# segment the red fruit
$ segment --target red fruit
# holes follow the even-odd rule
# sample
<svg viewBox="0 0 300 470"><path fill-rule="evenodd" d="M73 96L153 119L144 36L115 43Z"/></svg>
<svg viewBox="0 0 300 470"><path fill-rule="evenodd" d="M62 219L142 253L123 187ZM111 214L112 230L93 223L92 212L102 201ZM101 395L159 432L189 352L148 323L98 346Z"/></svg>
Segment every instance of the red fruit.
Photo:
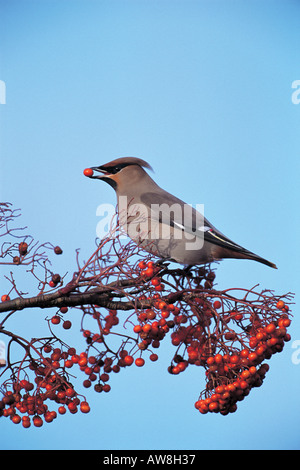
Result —
<svg viewBox="0 0 300 470"><path fill-rule="evenodd" d="M22 424L24 428L29 428L31 426L31 422L29 417L27 416L23 416L22 419Z"/></svg>
<svg viewBox="0 0 300 470"><path fill-rule="evenodd" d="M104 373L100 375L100 379L104 382L107 382L109 379L109 375L106 373Z"/></svg>
<svg viewBox="0 0 300 470"><path fill-rule="evenodd" d="M67 320L68 321L64 321L63 324L63 328L66 329L70 329L72 325L71 321Z"/></svg>
<svg viewBox="0 0 300 470"><path fill-rule="evenodd" d="M209 366L213 364L214 364L214 358L215 357L211 356L207 358L207 363Z"/></svg>
<svg viewBox="0 0 300 470"><path fill-rule="evenodd" d="M89 177L93 176L93 172L94 173L92 169L90 168L86 168L85 170L84 168L83 174L88 177Z"/></svg>
<svg viewBox="0 0 300 470"><path fill-rule="evenodd" d="M241 378L244 379L245 379L249 378L251 374L249 370L244 370L241 374Z"/></svg>
<svg viewBox="0 0 300 470"><path fill-rule="evenodd" d="M56 315L51 318L51 323L55 325L59 324L60 322L60 317Z"/></svg>
<svg viewBox="0 0 300 470"><path fill-rule="evenodd" d="M124 361L127 366L130 366L133 362L134 360L132 356L131 355L127 355L124 357Z"/></svg>
<svg viewBox="0 0 300 470"><path fill-rule="evenodd" d="M138 263L138 267L143 270L147 267L147 265L145 261L141 261Z"/></svg>
<svg viewBox="0 0 300 470"><path fill-rule="evenodd" d="M78 411L76 403L72 402L69 402L67 406L68 406L69 411L74 414L75 413Z"/></svg>
<svg viewBox="0 0 300 470"><path fill-rule="evenodd" d="M11 300L9 299L11 298L7 295L2 295L1 300L3 302Z"/></svg>
<svg viewBox="0 0 300 470"><path fill-rule="evenodd" d="M61 414L65 414L66 412L66 408L64 406L60 406L58 409L58 412Z"/></svg>
<svg viewBox="0 0 300 470"><path fill-rule="evenodd" d="M134 332L136 333L140 333L142 329L143 328L139 325L135 325L133 329Z"/></svg>
<svg viewBox="0 0 300 470"><path fill-rule="evenodd" d="M135 363L138 367L142 367L143 366L145 362L143 358L139 357L141 358L137 358L135 361Z"/></svg>
<svg viewBox="0 0 300 470"><path fill-rule="evenodd" d="M240 355L242 358L247 358L249 354L249 350L245 348L246 349L241 350Z"/></svg>
<svg viewBox="0 0 300 470"><path fill-rule="evenodd" d="M36 416L33 418L33 422L34 426L39 427L41 427L43 425L43 421L41 417L40 416Z"/></svg>
<svg viewBox="0 0 300 470"><path fill-rule="evenodd" d="M95 356L91 356L88 358L88 362L91 364L95 364L97 361L96 357Z"/></svg>
<svg viewBox="0 0 300 470"><path fill-rule="evenodd" d="M257 344L257 339L255 337L251 337L249 341L249 344L250 348L255 348Z"/></svg>
<svg viewBox="0 0 300 470"><path fill-rule="evenodd" d="M152 353L149 357L150 360L153 361L153 362L158 360L158 355L154 353Z"/></svg>
<svg viewBox="0 0 300 470"><path fill-rule="evenodd" d="M88 413L90 411L90 407L88 403L89 402L84 401L82 403L81 401L80 407L80 411L83 413Z"/></svg>
<svg viewBox="0 0 300 470"><path fill-rule="evenodd" d="M88 361L87 357L83 356L81 356L78 361L78 365L81 367L85 367L87 365Z"/></svg>
<svg viewBox="0 0 300 470"><path fill-rule="evenodd" d="M73 388L69 387L70 388L67 388L65 392L67 397L71 398L72 397L75 395L75 390Z"/></svg>
<svg viewBox="0 0 300 470"><path fill-rule="evenodd" d="M251 362L256 361L257 357L257 354L255 352L251 352L250 354L249 352L248 358L249 362Z"/></svg>
<svg viewBox="0 0 300 470"><path fill-rule="evenodd" d="M12 416L12 418L11 418L13 423L17 424L21 422L21 418L20 416L16 414L17 415Z"/></svg>
<svg viewBox="0 0 300 470"><path fill-rule="evenodd" d="M153 328L152 327L149 323L146 323L144 326L143 324L142 331L146 333L151 332L149 331Z"/></svg>
<svg viewBox="0 0 300 470"><path fill-rule="evenodd" d="M248 384L247 381L243 380L242 379L239 383L239 387L244 390L248 388Z"/></svg>
<svg viewBox="0 0 300 470"><path fill-rule="evenodd" d="M144 271L143 272L146 277L152 277L154 273L154 269L152 267L149 267Z"/></svg>
<svg viewBox="0 0 300 470"><path fill-rule="evenodd" d="M68 312L68 307L61 307L60 310L60 312L64 314Z"/></svg>
<svg viewBox="0 0 300 470"><path fill-rule="evenodd" d="M26 255L28 247L28 244L25 242L21 242L19 245L19 252L21 256L22 256Z"/></svg>
<svg viewBox="0 0 300 470"><path fill-rule="evenodd" d="M269 323L265 328L265 331L268 333L273 333L275 331L276 327L277 326L273 323Z"/></svg>
<svg viewBox="0 0 300 470"><path fill-rule="evenodd" d="M290 326L291 322L291 320L287 318L285 318L282 320L282 324L279 324L279 326L281 326L286 327L286 328Z"/></svg>
<svg viewBox="0 0 300 470"><path fill-rule="evenodd" d="M214 308L217 309L221 308L221 304L222 305L220 301L215 301L213 305Z"/></svg>
<svg viewBox="0 0 300 470"><path fill-rule="evenodd" d="M159 301L158 308L161 310L167 309L167 305L166 302L162 301L160 303Z"/></svg>
<svg viewBox="0 0 300 470"><path fill-rule="evenodd" d="M62 249L58 246L57 245L54 249L55 254L59 255L63 253Z"/></svg>
<svg viewBox="0 0 300 470"><path fill-rule="evenodd" d="M167 310L163 309L163 311L161 313L161 317L164 318L168 318L170 316L170 312Z"/></svg>
<svg viewBox="0 0 300 470"><path fill-rule="evenodd" d="M219 408L219 404L215 401L214 401L210 403L208 407L211 412L216 412Z"/></svg>
<svg viewBox="0 0 300 470"><path fill-rule="evenodd" d="M277 308L281 310L282 309L285 307L285 303L281 300L279 300L276 305Z"/></svg>
<svg viewBox="0 0 300 470"><path fill-rule="evenodd" d="M230 362L233 364L235 364L239 362L239 356L234 354L234 356L233 354L230 358Z"/></svg>
<svg viewBox="0 0 300 470"><path fill-rule="evenodd" d="M172 334L171 337L172 338L171 341L174 346L178 346L181 342L181 339L178 333L176 333L176 332Z"/></svg>
<svg viewBox="0 0 300 470"><path fill-rule="evenodd" d="M155 319L156 315L154 311L151 309L147 309L146 311L147 319L151 320Z"/></svg>
<svg viewBox="0 0 300 470"><path fill-rule="evenodd" d="M214 357L214 359L215 363L219 364L222 363L223 359L223 356L220 354L216 354Z"/></svg>

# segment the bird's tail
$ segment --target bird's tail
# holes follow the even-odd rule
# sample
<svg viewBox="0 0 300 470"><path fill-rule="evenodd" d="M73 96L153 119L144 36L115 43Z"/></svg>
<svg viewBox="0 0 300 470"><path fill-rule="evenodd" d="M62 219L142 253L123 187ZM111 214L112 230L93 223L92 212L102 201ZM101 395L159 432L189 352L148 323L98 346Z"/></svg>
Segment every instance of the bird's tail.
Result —
<svg viewBox="0 0 300 470"><path fill-rule="evenodd" d="M247 258L250 259L254 260L270 267L276 269L278 269L276 265L273 263L253 253L249 252L248 254L247 252Z"/></svg>

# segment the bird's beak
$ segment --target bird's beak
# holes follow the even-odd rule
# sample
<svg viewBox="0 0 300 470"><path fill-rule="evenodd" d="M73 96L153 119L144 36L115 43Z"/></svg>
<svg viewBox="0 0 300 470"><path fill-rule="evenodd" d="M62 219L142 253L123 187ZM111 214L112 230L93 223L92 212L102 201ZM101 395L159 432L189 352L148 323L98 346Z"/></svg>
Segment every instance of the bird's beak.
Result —
<svg viewBox="0 0 300 470"><path fill-rule="evenodd" d="M105 170L105 168L101 166L97 166L99 167L88 167L91 169L95 172L102 173L99 175L94 175L90 176L90 178L97 179L101 179L106 176L106 177L110 175L110 173Z"/></svg>

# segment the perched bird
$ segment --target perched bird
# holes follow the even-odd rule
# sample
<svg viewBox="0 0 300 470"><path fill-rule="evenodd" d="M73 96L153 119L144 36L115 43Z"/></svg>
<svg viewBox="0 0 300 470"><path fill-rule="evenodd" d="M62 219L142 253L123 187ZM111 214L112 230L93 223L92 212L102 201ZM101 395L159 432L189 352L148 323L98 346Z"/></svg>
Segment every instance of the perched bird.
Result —
<svg viewBox="0 0 300 470"><path fill-rule="evenodd" d="M193 265L209 263L213 261L227 258L248 259L257 261L271 267L276 268L276 265L237 244L225 236L218 230L196 209L159 187L144 169L152 170L151 166L142 159L131 157L123 157L97 167L91 167L86 175L92 178L103 180L113 187L117 195L118 203L118 210L120 223L130 237L145 250L164 260L171 260L184 265Z"/></svg>

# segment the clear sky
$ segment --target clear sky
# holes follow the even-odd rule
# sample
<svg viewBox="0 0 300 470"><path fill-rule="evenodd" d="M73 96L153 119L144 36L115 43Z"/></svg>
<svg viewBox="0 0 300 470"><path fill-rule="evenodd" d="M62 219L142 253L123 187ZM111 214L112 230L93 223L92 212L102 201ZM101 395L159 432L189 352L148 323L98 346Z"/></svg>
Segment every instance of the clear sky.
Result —
<svg viewBox="0 0 300 470"><path fill-rule="evenodd" d="M59 269L72 273L75 262L75 250L80 247L83 258L93 248L97 225L96 208L101 203L115 203L115 194L110 186L85 178L82 173L84 168L105 163L117 157L130 155L145 159L152 165L156 182L190 204L204 204L207 219L233 240L277 264L278 271L250 261L225 260L218 265L217 278L220 287L251 287L257 284L281 294L291 291L299 294L299 201L300 105L292 102L292 83L300 78L300 3L295 0L73 0L0 0L0 79L6 83L6 104L0 104L1 148L0 198L22 209L22 222L36 239L62 245L65 256L57 261ZM262 387L253 390L235 414L223 417L215 414L199 415L193 405L204 385L203 371L193 367L176 377L166 372L171 355L168 345L161 349L159 361L140 369L130 368L113 378L111 393L106 394L86 393L92 408L92 413L63 416L40 428L23 429L6 419L0 421L1 449L299 449L300 387L300 366L293 359L295 341L300 340L299 308L295 306L290 341L282 352L271 359L270 370ZM40 312L21 312L17 319L24 335L35 336ZM1 280L1 292L8 286Z"/></svg>

